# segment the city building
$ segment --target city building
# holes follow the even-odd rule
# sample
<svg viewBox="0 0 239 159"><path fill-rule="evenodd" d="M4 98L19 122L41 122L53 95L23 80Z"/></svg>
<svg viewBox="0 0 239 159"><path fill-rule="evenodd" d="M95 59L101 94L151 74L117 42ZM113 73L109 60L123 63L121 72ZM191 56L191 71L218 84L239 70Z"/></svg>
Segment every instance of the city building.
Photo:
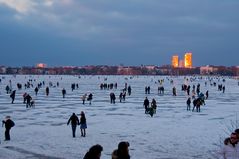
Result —
<svg viewBox="0 0 239 159"><path fill-rule="evenodd" d="M47 66L47 65L43 63L39 63L35 66L38 68L46 68Z"/></svg>
<svg viewBox="0 0 239 159"><path fill-rule="evenodd" d="M192 53L190 52L186 53L185 52L184 59L184 67L187 68L192 68Z"/></svg>
<svg viewBox="0 0 239 159"><path fill-rule="evenodd" d="M182 68L184 67L184 60L180 60L179 63L179 67Z"/></svg>
<svg viewBox="0 0 239 159"><path fill-rule="evenodd" d="M173 57L172 55L172 66L176 68L179 67L179 59L178 55L174 55Z"/></svg>
<svg viewBox="0 0 239 159"><path fill-rule="evenodd" d="M239 79L239 66L235 66L231 67L233 74L233 75L238 76L237 79L238 77L238 81Z"/></svg>
<svg viewBox="0 0 239 159"><path fill-rule="evenodd" d="M217 71L217 69L216 69L212 66L206 65L208 66L201 66L200 69L200 74L203 75L207 75L211 74L215 71Z"/></svg>
<svg viewBox="0 0 239 159"><path fill-rule="evenodd" d="M4 66L0 66L0 74L5 74L6 72L6 67Z"/></svg>

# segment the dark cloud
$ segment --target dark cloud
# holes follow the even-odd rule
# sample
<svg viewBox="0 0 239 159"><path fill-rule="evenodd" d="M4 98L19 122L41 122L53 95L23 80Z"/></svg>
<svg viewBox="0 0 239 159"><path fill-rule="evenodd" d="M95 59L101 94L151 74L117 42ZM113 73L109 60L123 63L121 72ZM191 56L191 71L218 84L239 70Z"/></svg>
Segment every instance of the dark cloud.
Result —
<svg viewBox="0 0 239 159"><path fill-rule="evenodd" d="M112 1L104 0L94 1L90 0L84 1L62 0L60 1L53 1L48 6L42 1L38 1L24 12L24 14L7 7L0 5L0 41L3 45L0 46L1 55L7 59L12 59L6 61L1 58L0 64L9 65L33 65L38 62L44 62L50 65L69 65L104 64L115 65L122 64L129 65L152 64L160 65L169 64L172 55L177 54L183 57L184 52L191 51L193 54L194 65L204 65L208 64L223 65L238 65L238 56L237 51L239 47L237 43L239 35L238 25L239 1L233 0L226 1L210 0L194 1L196 0L148 0Z"/></svg>

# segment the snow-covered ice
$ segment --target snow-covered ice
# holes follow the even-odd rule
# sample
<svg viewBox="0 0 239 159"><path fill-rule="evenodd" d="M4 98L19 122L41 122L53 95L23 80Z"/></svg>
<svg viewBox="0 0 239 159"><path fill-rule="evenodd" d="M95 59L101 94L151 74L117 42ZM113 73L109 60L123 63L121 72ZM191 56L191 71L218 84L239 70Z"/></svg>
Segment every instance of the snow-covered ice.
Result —
<svg viewBox="0 0 239 159"><path fill-rule="evenodd" d="M226 89L225 94L217 90L217 87L211 86L206 77L198 78L191 82L182 77L150 76L79 76L60 76L46 75L42 76L16 75L1 75L0 92L0 119L3 120L5 116L10 115L16 124L11 130L11 141L3 141L5 128L0 127L0 158L8 159L43 158L63 158L67 159L82 158L89 148L95 144L101 144L104 148L101 158L104 159L111 158L111 154L121 140L130 142L130 154L132 159L192 159L197 158L206 159L213 158L212 154L217 150L221 140L229 135L232 121L236 121L239 110L239 88L237 80L228 78L223 83L222 78L211 77L215 83L225 85ZM201 83L201 90L204 94L209 89L209 99L206 101L206 105L201 107L201 113L186 111L186 101L188 97L184 91L181 91L181 84L190 84L192 89L192 84L196 84ZM80 136L80 131L79 126L77 129L76 138L72 138L71 127L66 124L70 116L74 112L79 115L81 111L85 111L88 126L85 138ZM157 113L152 117L144 113L143 101L147 95L150 101L155 98L157 102ZM118 97L121 91L126 83L131 86L132 90L131 96L126 96L126 101L120 104ZM29 93L34 99L36 104L35 108L30 108L26 109L22 96L24 92ZM15 103L11 104L10 94L6 94L5 88L11 79L12 88L17 90L16 95ZM99 86L102 83L114 83L118 82L118 88L110 90L101 90ZM93 93L93 100L90 106L87 101L84 106L80 98L85 93ZM165 95L158 95L159 79L164 79ZM39 90L38 96L35 96L34 89L38 83L44 81L46 85ZM116 104L110 104L109 94L113 91L116 95ZM25 90L24 85L29 79L35 79L32 83L34 87ZM45 94L45 88L51 81L53 85L50 89L50 93L48 97ZM79 83L79 89L71 91L71 83ZM145 86L151 86L151 94L146 95L144 90ZM175 85L177 89L177 97L172 96L172 88ZM65 87L67 94L63 100L61 91ZM17 82L23 84L23 88L19 91L16 86ZM173 79L175 84L171 84L169 79ZM60 86L55 88L57 80ZM207 80L207 85L203 84Z"/></svg>

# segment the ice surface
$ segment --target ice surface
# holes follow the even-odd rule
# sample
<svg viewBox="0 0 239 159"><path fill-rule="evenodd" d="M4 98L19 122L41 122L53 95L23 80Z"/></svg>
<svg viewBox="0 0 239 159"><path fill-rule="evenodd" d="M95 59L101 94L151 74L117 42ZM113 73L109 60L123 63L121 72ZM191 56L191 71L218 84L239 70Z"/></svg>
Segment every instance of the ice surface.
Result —
<svg viewBox="0 0 239 159"><path fill-rule="evenodd" d="M111 158L111 154L121 140L130 142L130 154L132 159L193 159L199 158L206 159L213 158L212 154L217 150L221 140L230 133L231 121L236 121L239 110L239 87L236 80L227 78L224 83L221 78L211 77L215 83L225 85L226 89L225 93L218 91L217 87L212 86L206 77L187 77L188 79L195 78L193 81L187 80L183 77L155 76L79 76L53 76L45 75L40 76L18 75L1 75L0 92L0 119L3 120L6 115L10 115L16 124L11 131L11 141L4 141L4 128L1 128L0 135L0 158L9 159L37 158L46 159L62 158L69 159L82 158L89 148L95 144L101 144L104 148L101 158L104 159ZM190 84L192 89L192 84L196 85L201 83L201 90L204 94L209 89L209 98L206 102L206 105L201 107L201 113L186 111L186 101L188 97L184 91L181 91L181 84ZM66 125L68 119L73 112L80 114L81 111L85 111L88 126L85 138L80 136L80 131L79 126L77 129L76 138L72 138L71 127ZM146 96L151 100L155 98L157 102L157 113L152 117L144 113L143 101ZM126 96L126 101L120 104L118 97L121 91L126 83L131 86L132 90L131 96ZM35 101L35 108L30 108L26 109L22 96L24 92L30 93ZM5 88L11 79L12 90L17 89L15 103L11 104L9 94L6 94ZM86 93L93 93L92 106L87 103L83 105L80 97ZM102 83L114 83L118 82L118 88L110 90L101 90L99 86ZM159 85L158 80L164 79L165 95L158 95L157 89ZM34 89L38 83L44 81L46 85L39 90L38 96L35 96ZM113 91L116 95L116 104L110 104L109 94ZM50 93L48 97L45 94L45 87L49 85L49 81L53 83L53 87L50 87ZM29 79L33 79L32 84L34 86L25 90L24 85ZM79 89L71 91L71 83L79 83ZM151 86L151 94L146 95L144 90L145 86ZM177 89L177 97L172 96L172 89L175 85ZM63 100L61 91L65 87L67 94ZM23 84L23 88L19 91L16 86L17 82ZM170 79L174 80L174 84L170 84ZM59 81L59 88L55 85Z"/></svg>

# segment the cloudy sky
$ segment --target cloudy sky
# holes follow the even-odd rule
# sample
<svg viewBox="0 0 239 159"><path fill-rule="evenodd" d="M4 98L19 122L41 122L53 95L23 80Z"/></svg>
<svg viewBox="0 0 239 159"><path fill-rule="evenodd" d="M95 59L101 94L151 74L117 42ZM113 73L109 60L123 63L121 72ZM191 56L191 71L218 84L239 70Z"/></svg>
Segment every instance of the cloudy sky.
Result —
<svg viewBox="0 0 239 159"><path fill-rule="evenodd" d="M171 56L177 54L182 58L185 52L193 52L193 65L198 66L210 64L231 66L239 64L239 0L121 0L117 1L113 0L0 0L0 65L15 66L31 66L41 62L48 64L48 66L71 66L94 65L117 65L121 64L128 65L146 65L150 64L157 65L170 64Z"/></svg>

